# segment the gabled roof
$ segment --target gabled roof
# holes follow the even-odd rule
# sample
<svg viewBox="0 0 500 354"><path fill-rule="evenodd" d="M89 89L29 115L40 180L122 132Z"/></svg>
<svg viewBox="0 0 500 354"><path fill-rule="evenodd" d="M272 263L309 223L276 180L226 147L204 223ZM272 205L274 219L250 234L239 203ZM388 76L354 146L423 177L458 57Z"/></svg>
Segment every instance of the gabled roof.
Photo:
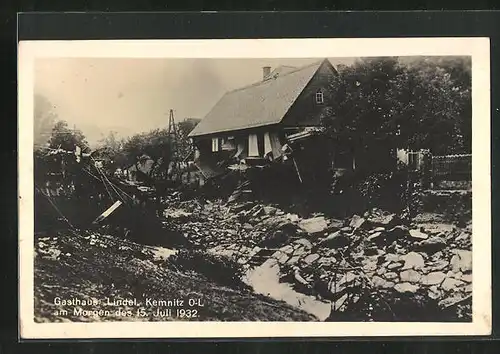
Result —
<svg viewBox="0 0 500 354"><path fill-rule="evenodd" d="M270 78L242 88L227 92L193 130L189 135L191 137L251 128L275 124L279 123L322 64L327 60L325 59L300 68L286 67L280 67L271 73L279 74Z"/></svg>

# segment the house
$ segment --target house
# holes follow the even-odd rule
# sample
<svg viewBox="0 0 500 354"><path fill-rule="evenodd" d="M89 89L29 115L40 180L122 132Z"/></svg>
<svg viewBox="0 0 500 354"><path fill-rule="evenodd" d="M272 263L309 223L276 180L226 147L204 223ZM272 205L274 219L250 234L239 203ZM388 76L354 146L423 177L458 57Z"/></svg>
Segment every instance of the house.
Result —
<svg viewBox="0 0 500 354"><path fill-rule="evenodd" d="M281 66L273 70L269 67L264 67L262 79L254 84L227 92L215 105L209 113L200 121L189 135L195 147L195 162L205 176L210 177L221 173L224 162L230 160L250 165L260 164L279 159L286 159L287 150L291 150L292 140L296 143L313 137L318 130L322 117L331 115L331 107L329 103L329 84L338 74L329 60L325 59L302 67Z"/></svg>

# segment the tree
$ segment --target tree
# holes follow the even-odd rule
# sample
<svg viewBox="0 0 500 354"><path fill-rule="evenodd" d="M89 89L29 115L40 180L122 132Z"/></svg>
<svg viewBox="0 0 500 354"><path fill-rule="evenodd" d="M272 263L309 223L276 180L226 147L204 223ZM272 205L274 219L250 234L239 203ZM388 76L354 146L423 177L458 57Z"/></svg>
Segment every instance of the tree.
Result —
<svg viewBox="0 0 500 354"><path fill-rule="evenodd" d="M68 122L61 120L56 123L52 129L52 133L49 140L49 147L55 149L60 148L66 150L74 151L77 145L83 150L88 149L88 144L85 137L81 131L77 129L72 129L68 127Z"/></svg>
<svg viewBox="0 0 500 354"><path fill-rule="evenodd" d="M357 61L351 66L343 67L338 78L331 84L333 115L322 120L327 134L336 144L337 148L375 152L383 149L408 148L415 149L426 148L435 154L443 154L470 151L471 123L471 109L470 68L466 60L435 58L428 58L404 63L397 58L365 58Z"/></svg>

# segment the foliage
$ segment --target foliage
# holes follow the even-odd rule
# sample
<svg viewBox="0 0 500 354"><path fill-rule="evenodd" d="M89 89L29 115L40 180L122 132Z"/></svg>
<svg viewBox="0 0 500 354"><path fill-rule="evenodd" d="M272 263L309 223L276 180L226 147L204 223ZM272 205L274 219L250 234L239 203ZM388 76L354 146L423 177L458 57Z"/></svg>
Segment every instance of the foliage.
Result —
<svg viewBox="0 0 500 354"><path fill-rule="evenodd" d="M85 137L81 131L77 129L71 129L66 121L61 120L55 123L52 129L52 133L49 140L49 147L55 149L60 148L64 150L70 151L74 151L77 146L84 150L89 147Z"/></svg>
<svg viewBox="0 0 500 354"><path fill-rule="evenodd" d="M81 175L81 165L77 160L76 156L70 152L74 152L77 146L81 148L81 152L88 152L88 145L85 137L81 131L77 129L70 129L67 122L60 120L55 123L52 129L51 134L48 140L48 148L53 150L49 150L41 149L39 145L34 152L34 165L35 181L42 184L51 179L51 176L57 176L54 181L67 185L75 183L75 177ZM61 148L64 152L56 153L51 153Z"/></svg>
<svg viewBox="0 0 500 354"><path fill-rule="evenodd" d="M244 267L229 257L208 253L197 250L180 250L179 252L168 259L174 265L184 270L191 270L200 273L209 279L223 285L234 287L247 288L247 286L242 282L241 278L244 274Z"/></svg>
<svg viewBox="0 0 500 354"><path fill-rule="evenodd" d="M160 179L165 177L169 166L174 157L172 148L174 143L167 129L155 129L148 132L140 133L124 139L117 139L115 132L110 132L107 137L101 140L101 153L114 162L108 165L113 172L117 167L125 168L141 162L146 159L150 159L154 161L152 172L152 177ZM189 120L185 120L177 124L177 143L178 158L183 159L190 150L191 146L187 137L189 133L194 127L196 122Z"/></svg>
<svg viewBox="0 0 500 354"><path fill-rule="evenodd" d="M323 124L332 140L340 147L367 151L376 146L383 146L389 149L405 147L412 149L428 148L435 154L470 152L471 146L471 79L469 58L432 58L405 60L391 57L387 58L363 58L352 65L342 67L337 78L331 84L331 100L333 111L332 116L323 118Z"/></svg>

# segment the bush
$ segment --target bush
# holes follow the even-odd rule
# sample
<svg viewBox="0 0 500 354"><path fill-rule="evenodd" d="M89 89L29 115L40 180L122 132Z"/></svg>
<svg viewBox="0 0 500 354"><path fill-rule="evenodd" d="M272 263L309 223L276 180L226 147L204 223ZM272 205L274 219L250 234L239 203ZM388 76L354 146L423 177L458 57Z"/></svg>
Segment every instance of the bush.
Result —
<svg viewBox="0 0 500 354"><path fill-rule="evenodd" d="M222 285L234 288L249 288L241 279L245 271L242 265L232 259L225 256L216 255L197 250L180 250L178 253L170 257L168 261L176 267L186 271L194 271L205 276L209 279Z"/></svg>
<svg viewBox="0 0 500 354"><path fill-rule="evenodd" d="M359 213L375 207L385 210L398 213L406 210L410 214L416 214L421 208L421 200L420 196L422 191L419 173L411 174L405 169L395 169L397 170L387 172L367 173L351 173L334 179L331 193L335 195L344 195L343 202L343 207L349 209L353 213Z"/></svg>

